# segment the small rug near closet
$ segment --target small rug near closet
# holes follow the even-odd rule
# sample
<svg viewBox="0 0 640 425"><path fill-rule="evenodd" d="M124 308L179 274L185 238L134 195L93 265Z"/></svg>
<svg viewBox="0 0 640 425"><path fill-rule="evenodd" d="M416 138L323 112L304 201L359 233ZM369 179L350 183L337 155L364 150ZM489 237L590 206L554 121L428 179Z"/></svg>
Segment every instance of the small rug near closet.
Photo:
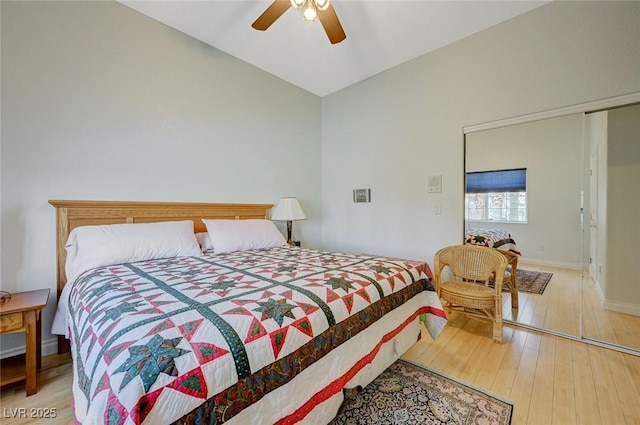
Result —
<svg viewBox="0 0 640 425"><path fill-rule="evenodd" d="M542 294L553 275L552 273L525 270L518 268L517 272L518 276L518 291L537 294Z"/></svg>
<svg viewBox="0 0 640 425"><path fill-rule="evenodd" d="M425 368L403 360L398 360L371 383L365 387L356 398L347 400L340 413L329 425L345 425L368 424L391 425L399 424L408 425L428 424L493 425L510 425L514 405L490 395L484 392Z"/></svg>

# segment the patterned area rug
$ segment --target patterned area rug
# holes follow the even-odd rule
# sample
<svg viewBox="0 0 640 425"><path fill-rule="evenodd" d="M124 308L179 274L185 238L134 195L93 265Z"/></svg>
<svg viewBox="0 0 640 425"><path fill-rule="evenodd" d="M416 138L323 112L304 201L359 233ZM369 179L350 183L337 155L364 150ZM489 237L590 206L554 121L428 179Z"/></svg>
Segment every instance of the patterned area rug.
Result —
<svg viewBox="0 0 640 425"><path fill-rule="evenodd" d="M543 293L553 274L551 273L542 272L525 270L518 268L517 272L518 276L518 291L539 294Z"/></svg>
<svg viewBox="0 0 640 425"><path fill-rule="evenodd" d="M407 425L429 424L436 425L507 425L511 423L513 405L507 402L432 371L403 360L398 360L371 383L355 398L347 400L338 415L329 425L354 425L367 424L390 425L400 424Z"/></svg>

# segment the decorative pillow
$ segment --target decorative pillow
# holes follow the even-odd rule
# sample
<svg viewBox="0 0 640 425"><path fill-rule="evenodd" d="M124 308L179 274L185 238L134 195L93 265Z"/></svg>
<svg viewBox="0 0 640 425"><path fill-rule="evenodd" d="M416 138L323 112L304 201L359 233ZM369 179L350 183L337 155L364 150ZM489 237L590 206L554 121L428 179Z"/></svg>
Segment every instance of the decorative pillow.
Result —
<svg viewBox="0 0 640 425"><path fill-rule="evenodd" d="M284 246L287 244L283 236L272 221L263 219L233 220L214 220L202 219L206 226L213 245L214 251L219 254L228 252L267 248L279 246Z"/></svg>
<svg viewBox="0 0 640 425"><path fill-rule="evenodd" d="M184 256L196 256L201 255L200 247L194 234L192 221L175 221L171 222L82 226L72 229L65 247L67 251L66 268L67 281L71 281L85 271L96 267L161 258Z"/></svg>
<svg viewBox="0 0 640 425"><path fill-rule="evenodd" d="M195 234L198 242L200 246L202 252L211 251L215 250L214 249L213 245L209 236L208 232L200 232Z"/></svg>

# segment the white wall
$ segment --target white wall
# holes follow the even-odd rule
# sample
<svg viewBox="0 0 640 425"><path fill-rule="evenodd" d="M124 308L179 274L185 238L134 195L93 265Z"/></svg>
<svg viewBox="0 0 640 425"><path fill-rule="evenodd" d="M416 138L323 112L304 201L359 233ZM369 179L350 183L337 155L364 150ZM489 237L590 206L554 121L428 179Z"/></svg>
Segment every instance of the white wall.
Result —
<svg viewBox="0 0 640 425"><path fill-rule="evenodd" d="M1 121L0 124L0 213L2 209L2 153ZM1 262L2 254L2 227L0 224L0 279L2 275L2 260ZM2 63L1 46L0 49L0 83L2 80ZM2 28L2 7L0 7L0 35ZM0 101L0 122L2 115L2 102ZM0 100L2 99L2 84L0 84ZM2 288L1 280L0 282L0 288Z"/></svg>
<svg viewBox="0 0 640 425"><path fill-rule="evenodd" d="M298 195L308 219L295 225L296 232L306 246L319 246L321 241L320 120L320 98L155 21L116 2L2 2L2 134L1 173L2 289L11 291L51 288L52 294L43 315L43 340L50 343L49 329L55 304L55 272L54 209L46 202L50 199L72 199L276 203L281 196ZM8 335L1 338L3 354L24 344L22 335Z"/></svg>
<svg viewBox="0 0 640 425"><path fill-rule="evenodd" d="M498 227L510 232L523 255L523 260L551 265L579 268L581 264L581 231L580 206L583 171L583 124L582 113L473 133L466 136L466 172L521 168L527 168L528 223L468 223L473 227Z"/></svg>
<svg viewBox="0 0 640 425"><path fill-rule="evenodd" d="M637 277L638 260L640 256L640 191L637 186L640 181L640 105L610 110L608 114L607 167L607 177L606 181L607 193L606 207L607 211L606 220L607 224L606 243L606 275L605 308L640 315L640 282Z"/></svg>
<svg viewBox="0 0 640 425"><path fill-rule="evenodd" d="M322 99L323 160L322 165L323 199L323 235L326 248L355 252L370 252L430 260L439 247L462 242L463 232L463 127L629 93L640 91L640 2L554 2L385 72ZM353 204L350 191L355 188L372 188L371 204ZM427 194L427 176L442 174L443 193ZM437 206L441 206L442 215L434 215Z"/></svg>

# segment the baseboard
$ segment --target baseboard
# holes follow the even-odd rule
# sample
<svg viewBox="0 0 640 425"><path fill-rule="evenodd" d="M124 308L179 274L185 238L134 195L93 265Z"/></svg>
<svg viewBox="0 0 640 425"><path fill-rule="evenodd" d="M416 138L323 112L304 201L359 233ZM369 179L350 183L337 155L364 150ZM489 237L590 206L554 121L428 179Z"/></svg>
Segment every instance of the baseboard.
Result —
<svg viewBox="0 0 640 425"><path fill-rule="evenodd" d="M589 277L590 281L589 284L593 285L593 288L603 309L611 311L633 315L640 316L640 304L625 303L625 302L607 300L601 287L599 282L593 280L593 278Z"/></svg>
<svg viewBox="0 0 640 425"><path fill-rule="evenodd" d="M606 301L604 293L600 284L598 281L595 281L594 284L594 288L600 302L604 309L605 300Z"/></svg>
<svg viewBox="0 0 640 425"><path fill-rule="evenodd" d="M528 257L520 258L518 266L524 266L525 269L527 264L538 266L544 266L562 268L576 270L582 270L581 264L577 263L563 262L556 261L544 259L538 259Z"/></svg>
<svg viewBox="0 0 640 425"><path fill-rule="evenodd" d="M57 353L57 338L53 338L42 342L41 351L42 356L50 355ZM0 351L0 359L8 358L25 353L26 349L26 345L22 345L17 347L6 349Z"/></svg>
<svg viewBox="0 0 640 425"><path fill-rule="evenodd" d="M607 310L628 314L638 316L640 316L640 305L621 302L615 301L609 301L605 299L603 302L603 308Z"/></svg>

